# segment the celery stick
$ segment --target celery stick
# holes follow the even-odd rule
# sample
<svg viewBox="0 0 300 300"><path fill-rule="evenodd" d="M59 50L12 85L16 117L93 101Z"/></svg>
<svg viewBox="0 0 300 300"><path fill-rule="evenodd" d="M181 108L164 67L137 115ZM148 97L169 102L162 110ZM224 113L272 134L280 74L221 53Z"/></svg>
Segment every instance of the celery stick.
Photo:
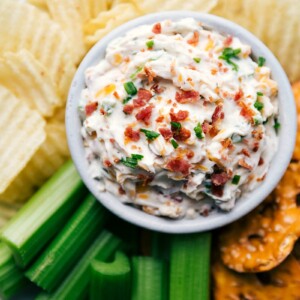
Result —
<svg viewBox="0 0 300 300"><path fill-rule="evenodd" d="M17 293L25 286L28 281L26 279L20 270L16 266L14 261L13 256L10 250L5 244L1 243L0 246L0 299L9 299Z"/></svg>
<svg viewBox="0 0 300 300"><path fill-rule="evenodd" d="M167 267L166 262L162 260L149 257L132 257L132 300L163 300L168 299L168 280ZM184 299L189 299L187 298L181 298Z"/></svg>
<svg viewBox="0 0 300 300"><path fill-rule="evenodd" d="M129 259L125 254L121 252L117 252L115 256L115 260L111 263L107 263L96 260L93 260L91 264L91 272L90 297L91 300L105 299L116 300L130 300L130 283L131 279L130 274L131 271Z"/></svg>
<svg viewBox="0 0 300 300"><path fill-rule="evenodd" d="M62 282L60 286L54 292L50 294L42 293L35 299L40 300L70 300L79 300L84 299L88 295L90 279L90 262L94 259L105 261L113 256L116 250L120 248L122 244L121 240L107 231L103 231L97 238L87 251L67 276Z"/></svg>
<svg viewBox="0 0 300 300"><path fill-rule="evenodd" d="M22 267L26 267L55 234L56 234L65 223L69 216L74 210L86 192L86 190L72 162L69 161L59 169L59 171L48 181L43 186L22 208L5 227L2 232L2 239L11 249L18 266Z"/></svg>
<svg viewBox="0 0 300 300"><path fill-rule="evenodd" d="M90 194L83 202L59 234L58 234L41 255L25 273L28 278L37 285L47 291L52 291L58 286L68 273L72 267L78 260L89 246L90 246L101 230L106 218L106 211L102 205Z"/></svg>
<svg viewBox="0 0 300 300"><path fill-rule="evenodd" d="M209 300L209 289L210 267L210 257L211 233L205 232L207 233L201 233L185 235L177 235L173 236L171 241L170 264L170 300L183 300L181 299L205 300Z"/></svg>

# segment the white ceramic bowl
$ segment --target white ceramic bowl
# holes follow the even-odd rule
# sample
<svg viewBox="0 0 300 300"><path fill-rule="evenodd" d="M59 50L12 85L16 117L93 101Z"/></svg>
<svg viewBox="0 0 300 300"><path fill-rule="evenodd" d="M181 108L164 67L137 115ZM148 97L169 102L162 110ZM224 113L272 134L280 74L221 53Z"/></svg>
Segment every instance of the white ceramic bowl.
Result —
<svg viewBox="0 0 300 300"><path fill-rule="evenodd" d="M236 24L222 18L207 14L184 11L174 11L148 15L138 18L123 25L114 30L97 43L86 56L79 67L73 80L68 99L66 114L67 133L69 146L73 160L85 184L94 195L105 207L120 217L139 226L158 231L172 233L186 233L204 231L223 226L241 217L249 212L262 202L265 197L274 189L286 170L292 155L295 141L296 127L296 112L293 97L288 79L278 61L266 46L248 31ZM96 64L104 57L107 45L115 38L123 35L128 31L140 25L158 22L166 19L177 20L187 17L193 17L218 31L236 36L243 42L251 46L254 57L262 56L266 58L266 64L271 70L273 79L278 82L279 92L279 118L281 125L279 136L279 147L273 159L268 173L262 184L249 194L241 196L233 210L227 213L217 211L207 217L199 217L193 220L171 220L147 214L136 208L122 204L116 196L108 193L100 193L96 188L93 180L87 172L88 166L84 151L80 130L81 124L78 113L78 104L81 92L85 87L85 80L84 73L87 68Z"/></svg>

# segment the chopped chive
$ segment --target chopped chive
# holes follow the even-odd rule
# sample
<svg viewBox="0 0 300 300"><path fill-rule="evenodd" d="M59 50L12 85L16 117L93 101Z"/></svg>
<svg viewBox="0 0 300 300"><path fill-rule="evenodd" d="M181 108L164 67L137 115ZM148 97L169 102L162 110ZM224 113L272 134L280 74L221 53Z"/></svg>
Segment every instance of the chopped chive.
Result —
<svg viewBox="0 0 300 300"><path fill-rule="evenodd" d="M177 149L179 145L178 144L173 138L171 141L172 146L176 149Z"/></svg>
<svg viewBox="0 0 300 300"><path fill-rule="evenodd" d="M137 94L137 90L133 82L129 81L131 82L128 82L124 83L124 87L126 91L129 95L133 96Z"/></svg>
<svg viewBox="0 0 300 300"><path fill-rule="evenodd" d="M233 60L230 59L234 58L238 58L237 56L241 51L241 49L239 48L235 49L229 48L225 48L223 51L221 56L219 56L219 59L225 60L227 63L233 66L233 70L238 71L238 65L231 61Z"/></svg>
<svg viewBox="0 0 300 300"><path fill-rule="evenodd" d="M200 123L199 122L195 128L194 127L194 131L195 133L197 138L202 139L204 138L202 128Z"/></svg>
<svg viewBox="0 0 300 300"><path fill-rule="evenodd" d="M173 128L177 130L180 130L181 128L181 124L178 122L170 122L172 127Z"/></svg>
<svg viewBox="0 0 300 300"><path fill-rule="evenodd" d="M261 67L263 66L266 60L264 57L259 57L258 60L258 66Z"/></svg>
<svg viewBox="0 0 300 300"><path fill-rule="evenodd" d="M196 57L192 59L197 63L200 63L201 62L201 58L198 58Z"/></svg>
<svg viewBox="0 0 300 300"><path fill-rule="evenodd" d="M261 120L257 119L258 118L253 118L254 124L256 126L261 124L262 123Z"/></svg>
<svg viewBox="0 0 300 300"><path fill-rule="evenodd" d="M126 159L123 158L120 160L122 164L128 167L133 169L137 167L138 163L138 160L134 158L128 157L124 158Z"/></svg>
<svg viewBox="0 0 300 300"><path fill-rule="evenodd" d="M240 177L242 176L238 175L234 175L234 176L232 180L232 184L238 185L239 181L240 181Z"/></svg>
<svg viewBox="0 0 300 300"><path fill-rule="evenodd" d="M257 92L257 96L263 96L263 93L261 92Z"/></svg>
<svg viewBox="0 0 300 300"><path fill-rule="evenodd" d="M123 100L123 104L125 104L129 102L129 101L133 98L129 96L128 98L127 96L127 98Z"/></svg>
<svg viewBox="0 0 300 300"><path fill-rule="evenodd" d="M154 41L152 40L148 41L146 43L147 48L149 49L153 48L154 44Z"/></svg>
<svg viewBox="0 0 300 300"><path fill-rule="evenodd" d="M257 100L254 104L254 107L259 111L261 111L263 109L264 105L262 102L258 101Z"/></svg>
<svg viewBox="0 0 300 300"><path fill-rule="evenodd" d="M140 131L144 133L147 139L151 141L152 140L156 139L160 134L154 131L152 131L144 129L140 129Z"/></svg>
<svg viewBox="0 0 300 300"><path fill-rule="evenodd" d="M273 126L276 132L277 134L279 130L281 126L281 125L276 118L274 121L274 126Z"/></svg>
<svg viewBox="0 0 300 300"><path fill-rule="evenodd" d="M137 154L133 154L130 156L134 159L139 160L141 160L145 157L143 155Z"/></svg>
<svg viewBox="0 0 300 300"><path fill-rule="evenodd" d="M136 78L137 74L143 70L144 66L145 65L138 67L134 73L130 75L130 78L133 80Z"/></svg>

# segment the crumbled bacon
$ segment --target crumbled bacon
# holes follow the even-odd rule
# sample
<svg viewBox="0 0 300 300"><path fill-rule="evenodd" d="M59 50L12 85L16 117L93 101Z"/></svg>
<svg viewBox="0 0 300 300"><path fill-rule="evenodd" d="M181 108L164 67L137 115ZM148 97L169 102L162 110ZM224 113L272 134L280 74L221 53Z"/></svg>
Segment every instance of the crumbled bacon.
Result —
<svg viewBox="0 0 300 300"><path fill-rule="evenodd" d="M111 167L112 165L112 164L107 158L106 161L105 159L103 163L104 167Z"/></svg>
<svg viewBox="0 0 300 300"><path fill-rule="evenodd" d="M171 130L168 128L159 128L159 131L161 135L162 135L165 140L170 140L168 139L172 138L173 134Z"/></svg>
<svg viewBox="0 0 300 300"><path fill-rule="evenodd" d="M134 108L142 107L146 105L146 102L142 99L136 98L138 99L134 99L133 102Z"/></svg>
<svg viewBox="0 0 300 300"><path fill-rule="evenodd" d="M250 157L250 152L245 148L244 147L241 151L241 153L248 157Z"/></svg>
<svg viewBox="0 0 300 300"><path fill-rule="evenodd" d="M214 123L218 121L219 120L225 119L224 118L224 113L222 107L222 105L217 105L214 112L212 116L212 123Z"/></svg>
<svg viewBox="0 0 300 300"><path fill-rule="evenodd" d="M131 104L126 104L123 108L123 112L126 114L131 114L134 108L135 107Z"/></svg>
<svg viewBox="0 0 300 300"><path fill-rule="evenodd" d="M183 127L181 127L180 130L176 130L175 128L175 131L172 127L173 135L174 139L178 141L186 141L189 137L190 139L191 134L190 130L187 129Z"/></svg>
<svg viewBox="0 0 300 300"><path fill-rule="evenodd" d="M218 186L214 185L213 184L211 190L213 195L217 197L221 197L223 196L224 186L222 185Z"/></svg>
<svg viewBox="0 0 300 300"><path fill-rule="evenodd" d="M125 190L120 186L118 190L120 195L122 195L126 194Z"/></svg>
<svg viewBox="0 0 300 300"><path fill-rule="evenodd" d="M126 137L135 142L139 141L140 137L140 132L132 129L132 127L127 127L124 132L125 137Z"/></svg>
<svg viewBox="0 0 300 300"><path fill-rule="evenodd" d="M241 108L240 115L244 117L246 119L252 122L253 120L254 113L252 109L245 103L241 101L239 101L239 105Z"/></svg>
<svg viewBox="0 0 300 300"><path fill-rule="evenodd" d="M117 91L116 90L113 94L116 99L120 99L120 97Z"/></svg>
<svg viewBox="0 0 300 300"><path fill-rule="evenodd" d="M188 91L180 90L180 92L176 92L175 98L177 102L184 104L185 103L192 103L198 101L200 96L199 93L199 92L192 90Z"/></svg>
<svg viewBox="0 0 300 300"><path fill-rule="evenodd" d="M115 139L114 138L110 138L109 140L113 145L115 143Z"/></svg>
<svg viewBox="0 0 300 300"><path fill-rule="evenodd" d="M136 118L138 121L142 121L143 122L147 125L149 125L149 121L151 117L152 113L152 111L153 107L151 106L147 106L147 107L141 110L136 114Z"/></svg>
<svg viewBox="0 0 300 300"><path fill-rule="evenodd" d="M142 88L141 87L138 91L137 95L138 99L145 100L147 102L152 98L152 94L149 90Z"/></svg>
<svg viewBox="0 0 300 300"><path fill-rule="evenodd" d="M239 89L237 93L235 94L234 99L236 101L240 100L244 95L244 93L242 89Z"/></svg>
<svg viewBox="0 0 300 300"><path fill-rule="evenodd" d="M208 134L211 128L211 125L207 122L209 121L204 121L202 125L202 129L204 133L204 134Z"/></svg>
<svg viewBox="0 0 300 300"><path fill-rule="evenodd" d="M158 117L157 116L156 122L159 123L163 121L164 120L164 116L162 115Z"/></svg>
<svg viewBox="0 0 300 300"><path fill-rule="evenodd" d="M198 46L197 45L199 41L199 33L198 31L194 31L193 33L193 37L188 40L187 43L188 43L194 46Z"/></svg>
<svg viewBox="0 0 300 300"><path fill-rule="evenodd" d="M223 171L224 172L218 173L213 173L211 176L211 178L213 185L218 186L225 185L226 183L230 178L227 173Z"/></svg>
<svg viewBox="0 0 300 300"><path fill-rule="evenodd" d="M189 169L191 165L190 166L189 162L182 158L176 157L178 158L173 158L167 163L166 168L173 172L179 172L186 176L189 174Z"/></svg>
<svg viewBox="0 0 300 300"><path fill-rule="evenodd" d="M159 23L157 23L153 26L152 31L152 32L156 34L160 34L161 32L161 24Z"/></svg>
<svg viewBox="0 0 300 300"><path fill-rule="evenodd" d="M252 150L253 152L257 152L259 148L259 142L255 142Z"/></svg>
<svg viewBox="0 0 300 300"><path fill-rule="evenodd" d="M221 141L222 146L226 149L228 148L231 149L233 147L232 142L230 138L228 138Z"/></svg>
<svg viewBox="0 0 300 300"><path fill-rule="evenodd" d="M260 166L264 164L264 161L262 157L260 157L258 164L258 166Z"/></svg>
<svg viewBox="0 0 300 300"><path fill-rule="evenodd" d="M250 171L254 168L253 167L247 163L244 159L240 159L238 163L240 166Z"/></svg>
<svg viewBox="0 0 300 300"><path fill-rule="evenodd" d="M92 102L90 103L85 106L85 110L86 116L90 116L97 108L98 107L98 103L96 102Z"/></svg>
<svg viewBox="0 0 300 300"><path fill-rule="evenodd" d="M184 120L189 116L189 112L184 110L180 110L176 113L175 114L172 110L170 113L170 117L172 122L179 122Z"/></svg>
<svg viewBox="0 0 300 300"><path fill-rule="evenodd" d="M192 150L188 149L187 149L186 153L186 157L189 159L193 158L194 156L194 152Z"/></svg>
<svg viewBox="0 0 300 300"><path fill-rule="evenodd" d="M159 86L159 85L158 83L154 83L151 87L150 89L154 91L156 94L160 94L161 93L165 90L165 87L163 87Z"/></svg>
<svg viewBox="0 0 300 300"><path fill-rule="evenodd" d="M229 46L230 46L233 40L233 37L231 36L230 36L226 37L226 39L224 41L224 46L228 47Z"/></svg>
<svg viewBox="0 0 300 300"><path fill-rule="evenodd" d="M148 77L148 81L149 83L153 82L153 80L156 76L156 75L152 70L150 67L145 66L144 69L147 79Z"/></svg>

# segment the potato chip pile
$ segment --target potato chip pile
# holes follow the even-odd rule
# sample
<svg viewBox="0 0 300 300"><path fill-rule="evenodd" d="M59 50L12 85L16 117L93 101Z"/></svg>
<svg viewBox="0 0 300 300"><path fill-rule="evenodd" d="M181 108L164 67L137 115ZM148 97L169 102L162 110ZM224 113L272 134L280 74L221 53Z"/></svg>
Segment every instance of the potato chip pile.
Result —
<svg viewBox="0 0 300 300"><path fill-rule="evenodd" d="M17 210L21 203L27 200L60 166L69 157L64 126L64 109L70 84L79 63L90 48L106 34L126 21L148 13L169 10L187 10L207 12L227 18L245 27L266 43L280 61L292 82L300 81L300 0L192 0L188 1L176 0L17 0L0 0L0 7L0 156L0 225ZM285 259L292 250L295 242L300 234L298 228L286 224L283 216L288 215L300 220L298 193L298 173L300 154L300 134L299 134L294 154L294 163L273 196L249 216L226 229L221 243L223 260L227 266L240 272L269 270ZM261 248L264 255L262 262L249 258L250 247ZM300 114L300 83L294 85L295 94L298 98L298 108ZM228 271L220 269L216 274L223 275ZM252 288L257 284L254 279Z"/></svg>

